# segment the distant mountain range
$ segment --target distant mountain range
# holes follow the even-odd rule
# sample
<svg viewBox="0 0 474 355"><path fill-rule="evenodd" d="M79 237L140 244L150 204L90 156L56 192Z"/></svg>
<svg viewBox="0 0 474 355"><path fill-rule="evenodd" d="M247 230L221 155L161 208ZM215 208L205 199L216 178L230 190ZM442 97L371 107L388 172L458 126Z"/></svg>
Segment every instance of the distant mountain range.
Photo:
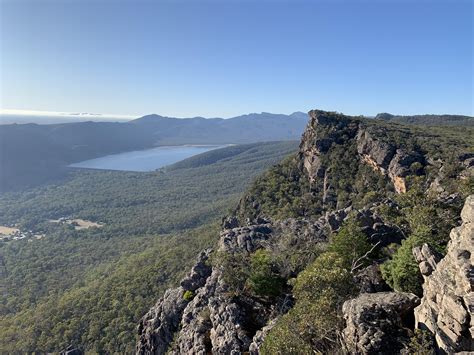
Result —
<svg viewBox="0 0 474 355"><path fill-rule="evenodd" d="M237 144L267 141L299 140L307 121L307 113L296 112L290 115L264 113L243 115L228 119L215 118L207 119L200 117L184 119L154 115L149 115L127 122L79 122L43 125L33 124L22 124L0 125L0 191L8 191L35 185L62 175L69 164L110 154L143 149L166 145L195 144Z"/></svg>

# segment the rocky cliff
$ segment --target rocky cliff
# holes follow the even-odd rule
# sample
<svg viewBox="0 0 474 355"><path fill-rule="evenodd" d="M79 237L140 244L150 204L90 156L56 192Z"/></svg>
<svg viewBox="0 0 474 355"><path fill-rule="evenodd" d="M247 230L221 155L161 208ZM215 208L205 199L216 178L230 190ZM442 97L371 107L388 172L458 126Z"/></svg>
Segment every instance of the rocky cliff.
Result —
<svg viewBox="0 0 474 355"><path fill-rule="evenodd" d="M378 211L383 207L400 208L388 197L408 191L410 175L422 175L433 166L434 159L417 144L408 144L411 135L403 130L391 135L391 129L357 117L316 110L309 113L310 120L301 141L299 153L283 168L263 177L242 200L234 215L226 219L215 251L208 250L202 253L189 273L177 288L169 290L141 320L138 329L139 340L137 346L137 354L239 354L243 353L258 354L266 336L296 302L292 294L292 281L315 256L325 250L330 238L349 217L355 219L375 252L394 243L398 244L406 237L400 227L386 222ZM377 353L400 352L406 348L414 327L413 309L420 303L419 298L411 294L392 292L380 275L379 261L351 271L360 295L344 303L342 311L346 325L340 339L343 349L351 353ZM225 263L221 260L247 260L260 249L281 259L291 259L286 270L279 272L287 282L278 293L270 297L248 293L246 283L237 290L231 286L229 279L239 279L242 264ZM453 271L453 284L463 287L463 291L456 290L453 302L468 304L469 300L460 300L466 287L458 274ZM470 318L459 313L458 335L464 340ZM426 269L435 270L436 256L428 256ZM470 249L464 246L464 252L455 257L470 258ZM463 212L464 224L473 222L465 215L472 213L472 206L470 212ZM418 309L427 309L427 302L424 297ZM429 179L437 178L441 189L442 178L435 175ZM445 270L455 270L454 264Z"/></svg>
<svg viewBox="0 0 474 355"><path fill-rule="evenodd" d="M157 303L142 319L138 327L139 341L137 345L137 354L163 354L167 352L174 354L205 354L211 352L217 354L240 354L246 352L257 354L264 337L279 316L292 304L291 295L285 294L273 301L233 294L226 283L219 266L211 266L209 259L211 251L207 250L200 255L189 273L181 282L179 287L167 291ZM273 222L262 220L255 224L235 228L235 221L226 221L223 225L231 227L222 231L216 252L234 255L249 255L260 249L271 250L278 253L292 246L298 245L298 249L306 249L318 243L326 243L330 232L338 229L349 214L351 208L327 214L313 222L306 219L289 219ZM382 224L379 217L370 209L352 211L365 220L364 228L368 236L380 240L380 228L391 228ZM369 292L383 287L383 282L375 276L361 275L360 286ZM389 235L396 236L396 231L392 231Z"/></svg>
<svg viewBox="0 0 474 355"><path fill-rule="evenodd" d="M368 121L335 113L314 110L309 113L310 121L304 134L300 148L300 157L312 183L319 178L323 178L327 170L320 157L336 145L348 145L348 142L356 145L359 160L368 165L376 171L390 179L396 192L405 193L407 188L405 177L411 173L412 164L419 163L418 169L422 168L426 163L424 156L413 147L412 149L403 148L386 139L386 135L376 127L369 125Z"/></svg>
<svg viewBox="0 0 474 355"><path fill-rule="evenodd" d="M467 198L461 214L463 225L452 230L446 254L443 258L426 244L414 249L414 254L424 278L423 297L420 304L415 310L417 327L427 330L433 333L440 352L449 354L460 352L474 352L474 224L474 194Z"/></svg>

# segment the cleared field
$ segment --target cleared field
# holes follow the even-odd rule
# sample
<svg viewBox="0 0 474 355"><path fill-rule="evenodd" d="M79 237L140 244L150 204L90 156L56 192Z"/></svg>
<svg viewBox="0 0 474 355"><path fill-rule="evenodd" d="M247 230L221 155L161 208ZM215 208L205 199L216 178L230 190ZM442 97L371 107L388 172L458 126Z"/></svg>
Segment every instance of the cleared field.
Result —
<svg viewBox="0 0 474 355"><path fill-rule="evenodd" d="M97 227L101 227L104 225L102 224L86 220L80 219L74 219L67 222L67 223L72 225L74 226L76 230L89 229L87 228Z"/></svg>
<svg viewBox="0 0 474 355"><path fill-rule="evenodd" d="M4 226L0 226L0 235L2 235L7 236L12 235L20 231L18 230L20 229Z"/></svg>
<svg viewBox="0 0 474 355"><path fill-rule="evenodd" d="M59 218L61 219L53 220L49 220L49 222L54 223L65 223L74 226L75 230L81 230L96 227L98 228L103 227L103 224L90 221L81 219L71 219Z"/></svg>

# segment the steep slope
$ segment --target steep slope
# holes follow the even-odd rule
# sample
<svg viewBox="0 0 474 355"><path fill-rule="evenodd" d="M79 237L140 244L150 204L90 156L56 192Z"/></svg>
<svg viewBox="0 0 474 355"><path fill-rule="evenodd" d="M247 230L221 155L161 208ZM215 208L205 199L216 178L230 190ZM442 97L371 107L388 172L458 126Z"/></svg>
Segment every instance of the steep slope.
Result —
<svg viewBox="0 0 474 355"><path fill-rule="evenodd" d="M285 160L258 179L241 200L234 214L225 220L217 249L201 254L195 266L177 288L169 290L141 320L138 329L137 354L184 353L305 353L350 350L350 344L344 340L343 330L350 318L344 319L342 304L364 292L375 293L375 296L366 296L361 302L378 299L381 306L375 309L366 304L355 308L367 315L354 315L353 320L372 316L392 318L388 328L383 320L365 335L369 342L372 334L381 334L378 344L366 353L377 353L383 350L382 345L392 344L392 349L407 349L414 325L407 317L420 300L415 295L394 293L376 294L390 291L380 272L380 265L397 253L391 245L416 235L424 222L426 235L440 243L447 242L437 235L455 224L462 200L472 189L472 132L448 131L411 127L315 110L309 113L310 121L303 136L298 154ZM427 226L433 220L411 213L426 203L433 205L432 217L439 225ZM422 198L413 192L422 189Z"/></svg>
<svg viewBox="0 0 474 355"><path fill-rule="evenodd" d="M424 294L420 306L415 309L415 314L417 326L422 329L428 330L435 335L437 345L444 353L474 352L474 204L474 194L467 198L461 214L462 225L452 230L446 256L439 261L439 255L426 244L413 250L415 257L420 264L420 269L425 281L423 286Z"/></svg>

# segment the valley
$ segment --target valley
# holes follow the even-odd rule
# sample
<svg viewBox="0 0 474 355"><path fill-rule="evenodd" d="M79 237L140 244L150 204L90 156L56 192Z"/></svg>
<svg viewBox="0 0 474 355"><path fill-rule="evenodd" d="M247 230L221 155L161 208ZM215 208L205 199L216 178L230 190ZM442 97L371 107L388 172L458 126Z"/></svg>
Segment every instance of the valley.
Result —
<svg viewBox="0 0 474 355"><path fill-rule="evenodd" d="M174 283L201 249L214 244L221 218L238 202L241 194L258 175L297 149L296 141L231 146L197 155L155 172L138 172L84 169L72 169L61 183L47 185L22 192L3 194L0 198L0 225L15 225L18 230L30 230L35 234L45 234L45 238L0 241L0 351L5 352L21 349L25 351L58 351L72 344L80 344L91 351L102 352L132 352L134 348L136 322L153 303L155 295ZM95 226L91 222L100 224L100 228L80 228L84 226ZM38 320L31 324L32 317Z"/></svg>

